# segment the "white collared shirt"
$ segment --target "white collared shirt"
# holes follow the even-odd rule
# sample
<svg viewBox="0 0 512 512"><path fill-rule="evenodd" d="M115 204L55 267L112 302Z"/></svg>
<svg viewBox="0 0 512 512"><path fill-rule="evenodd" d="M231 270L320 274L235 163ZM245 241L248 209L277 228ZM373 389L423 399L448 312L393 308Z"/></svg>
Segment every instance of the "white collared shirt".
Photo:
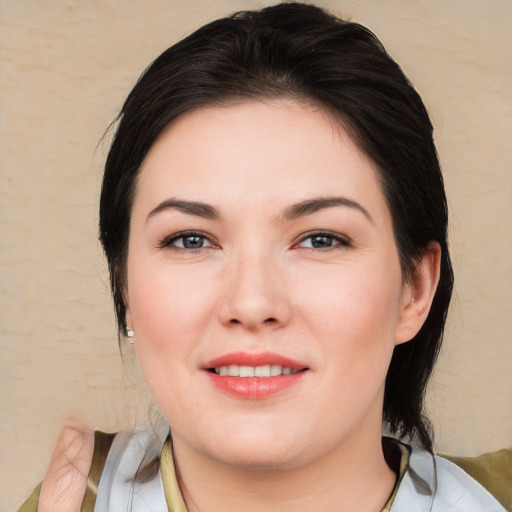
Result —
<svg viewBox="0 0 512 512"><path fill-rule="evenodd" d="M154 474L137 479L140 469L161 456L162 448L168 433L165 426L158 426L154 428L137 428L123 431L117 434L110 449L100 482L94 512L187 512L181 495L173 497L168 507L161 473L160 465L155 465L158 469ZM390 512L507 512L490 493L454 463L421 449L405 445L410 453L409 463L396 491ZM169 476L174 480L170 485L178 490L174 469Z"/></svg>

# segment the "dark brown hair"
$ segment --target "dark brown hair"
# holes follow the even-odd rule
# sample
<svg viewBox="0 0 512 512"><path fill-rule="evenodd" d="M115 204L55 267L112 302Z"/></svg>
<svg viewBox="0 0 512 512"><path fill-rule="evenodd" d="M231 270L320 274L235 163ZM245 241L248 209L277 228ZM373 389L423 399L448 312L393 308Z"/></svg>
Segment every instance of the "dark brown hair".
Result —
<svg viewBox="0 0 512 512"><path fill-rule="evenodd" d="M298 3L284 3L258 11L240 12L204 26L160 55L143 74L128 97L119 116L117 128L106 163L100 205L100 238L107 256L119 329L125 328L125 306L123 297L131 208L138 172L148 152L165 127L183 113L209 105L239 100L287 97L313 102L335 116L349 132L360 149L378 165L381 184L392 216L395 236L403 274L407 280L413 277L417 260L431 241L438 241L442 252L440 282L427 320L414 339L395 348L386 382L383 417L394 433L415 437L428 449L432 449L432 430L423 410L425 391L441 345L446 316L452 290L453 276L447 245L447 208L442 176L432 135L433 129L423 102L398 65L386 52L379 40L366 27L342 20L315 6Z"/></svg>

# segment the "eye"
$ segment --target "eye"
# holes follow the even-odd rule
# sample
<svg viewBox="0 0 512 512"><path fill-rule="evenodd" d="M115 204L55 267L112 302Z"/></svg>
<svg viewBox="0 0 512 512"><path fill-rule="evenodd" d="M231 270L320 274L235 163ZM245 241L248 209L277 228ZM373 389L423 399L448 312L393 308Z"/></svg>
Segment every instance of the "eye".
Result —
<svg viewBox="0 0 512 512"><path fill-rule="evenodd" d="M348 240L340 235L328 232L318 232L304 236L297 245L299 247L313 249L325 250L337 247L349 247L350 243Z"/></svg>
<svg viewBox="0 0 512 512"><path fill-rule="evenodd" d="M165 239L160 245L161 248L166 247L174 248L184 250L198 250L207 247L215 247L215 246L207 235L201 232L190 231L188 232L183 232L175 234Z"/></svg>

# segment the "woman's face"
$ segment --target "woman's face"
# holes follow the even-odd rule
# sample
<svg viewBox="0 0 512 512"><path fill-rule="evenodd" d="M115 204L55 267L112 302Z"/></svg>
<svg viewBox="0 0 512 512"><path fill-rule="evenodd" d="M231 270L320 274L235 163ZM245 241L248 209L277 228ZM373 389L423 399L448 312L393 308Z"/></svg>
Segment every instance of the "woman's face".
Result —
<svg viewBox="0 0 512 512"><path fill-rule="evenodd" d="M127 273L127 322L135 331L135 346L140 367L152 397L171 426L176 450L188 450L218 462L254 467L295 467L380 434L385 376L395 344L411 339L417 329L406 313L412 298L410 287L403 282L389 212L372 163L355 147L348 134L320 110L290 102L273 100L200 109L178 119L161 136L147 156L137 184L131 220Z"/></svg>

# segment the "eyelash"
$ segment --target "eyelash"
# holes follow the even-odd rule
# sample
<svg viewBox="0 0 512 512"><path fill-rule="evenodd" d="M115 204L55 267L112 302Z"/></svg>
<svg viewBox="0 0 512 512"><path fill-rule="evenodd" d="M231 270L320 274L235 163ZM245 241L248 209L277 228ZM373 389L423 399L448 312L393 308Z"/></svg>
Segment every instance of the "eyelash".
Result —
<svg viewBox="0 0 512 512"><path fill-rule="evenodd" d="M300 244L309 239L317 237L326 238L330 239L335 243L330 246L322 248L314 247L303 247L315 252L322 251L327 251L332 250L338 248L347 248L351 247L351 242L347 238L342 236L338 234L327 231L318 231L304 234L295 245L296 246Z"/></svg>
<svg viewBox="0 0 512 512"><path fill-rule="evenodd" d="M180 251L185 252L191 253L195 253L204 248L206 248L202 246L197 248L193 248L179 247L172 244L179 240L183 240L190 237L195 237L203 239L209 242L211 245L206 247L216 247L216 245L209 236L205 233L197 231L186 231L177 233L165 239L159 244L159 248L169 248Z"/></svg>
<svg viewBox="0 0 512 512"><path fill-rule="evenodd" d="M165 239L159 244L159 248L170 248L184 252L193 253L197 253L198 251L207 247L218 247L207 234L199 231L186 231L177 233ZM317 247L302 247L315 252L320 251L327 251L342 247L346 248L351 247L351 243L347 238L335 233L324 231L318 231L305 234L294 244L294 248L307 240L315 237L322 238L326 238L332 240L334 244L323 248ZM204 247L204 246L193 248L179 247L173 244L180 239L183 240L190 237L200 238L209 242L211 245Z"/></svg>

